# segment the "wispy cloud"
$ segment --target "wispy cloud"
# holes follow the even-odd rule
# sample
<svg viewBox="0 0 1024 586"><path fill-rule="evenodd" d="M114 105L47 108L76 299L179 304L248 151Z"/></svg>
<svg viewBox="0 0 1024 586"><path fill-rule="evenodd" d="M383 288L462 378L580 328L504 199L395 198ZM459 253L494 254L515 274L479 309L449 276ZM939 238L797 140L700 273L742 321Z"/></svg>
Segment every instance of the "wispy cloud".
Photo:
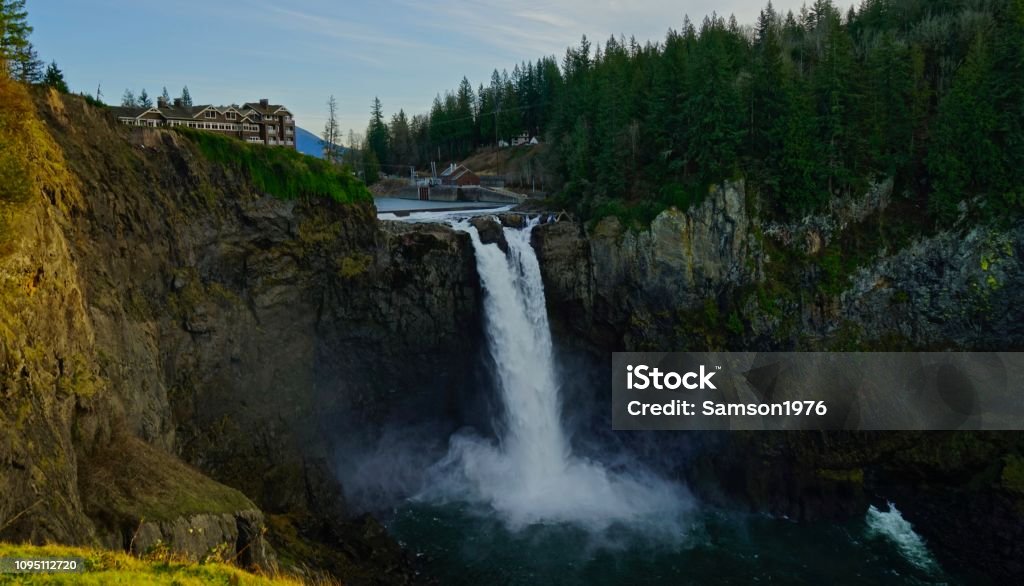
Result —
<svg viewBox="0 0 1024 586"><path fill-rule="evenodd" d="M282 27L297 31L341 40L392 47L399 47L409 49L420 49L428 46L404 36L395 36L363 26L356 27L352 21L334 17L272 6L267 6L266 10L270 13L267 17L268 21L276 23Z"/></svg>

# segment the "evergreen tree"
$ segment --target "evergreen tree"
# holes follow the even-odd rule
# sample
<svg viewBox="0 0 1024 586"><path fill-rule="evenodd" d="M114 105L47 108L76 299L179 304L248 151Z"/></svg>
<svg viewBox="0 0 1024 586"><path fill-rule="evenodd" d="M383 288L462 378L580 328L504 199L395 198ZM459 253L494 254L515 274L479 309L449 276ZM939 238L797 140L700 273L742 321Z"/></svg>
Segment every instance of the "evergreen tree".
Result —
<svg viewBox="0 0 1024 586"><path fill-rule="evenodd" d="M187 85L183 87L180 97L182 106L187 107L193 107L193 101Z"/></svg>
<svg viewBox="0 0 1024 586"><path fill-rule="evenodd" d="M757 26L752 61L752 70L745 96L747 136L745 140L747 168L756 175L764 187L763 192L767 198L777 198L782 177L781 158L786 135L786 115L790 108L786 87L781 39L781 24L770 1L767 8L760 13Z"/></svg>
<svg viewBox="0 0 1024 586"><path fill-rule="evenodd" d="M166 104L171 104L172 100L169 94L167 87L163 85L161 96L162 101Z"/></svg>
<svg viewBox="0 0 1024 586"><path fill-rule="evenodd" d="M986 40L980 37L972 48L965 63L958 72L951 91L941 102L935 132L935 142L928 159L928 166L933 179L934 189L929 202L929 209L942 223L956 219L958 202L962 201L992 185L993 178L1001 175L999 164L1001 156L998 146L993 139L1000 123L999 116L991 101L992 87L991 54Z"/></svg>
<svg viewBox="0 0 1024 586"><path fill-rule="evenodd" d="M153 108L153 101L149 96L145 88L143 88L138 96L137 101L138 106L145 108Z"/></svg>
<svg viewBox="0 0 1024 586"><path fill-rule="evenodd" d="M42 81L44 85L51 87L62 93L69 93L69 89L62 73L54 60L48 66Z"/></svg>
<svg viewBox="0 0 1024 586"><path fill-rule="evenodd" d="M137 107L138 103L135 94L130 89L126 89L122 97L121 106L124 107Z"/></svg>
<svg viewBox="0 0 1024 586"><path fill-rule="evenodd" d="M498 118L498 133L501 138L510 142L516 136L520 135L522 131L521 111L514 85L507 72L503 72L500 84L501 90L500 94Z"/></svg>
<svg viewBox="0 0 1024 586"><path fill-rule="evenodd" d="M481 84L478 89L477 127L478 144L493 144L495 140L496 129L494 112L496 111L496 104L493 93L490 88L486 88Z"/></svg>
<svg viewBox="0 0 1024 586"><path fill-rule="evenodd" d="M712 181L733 175L741 134L736 114L740 111L738 99L732 80L732 64L724 42L728 34L721 19L713 18L705 20L694 56L694 65L690 72L692 76L689 85L691 92L685 104L686 116L689 122L687 129L687 162L702 181Z"/></svg>
<svg viewBox="0 0 1024 586"><path fill-rule="evenodd" d="M366 161L363 166L367 173L366 178L367 183L374 183L378 179L380 161L388 161L388 130L384 120L383 110L380 99L375 97L373 102L370 121L366 133ZM376 166L373 175L369 171L371 165Z"/></svg>
<svg viewBox="0 0 1024 586"><path fill-rule="evenodd" d="M456 153L459 158L466 156L472 151L476 136L474 121L475 120L474 105L476 100L473 89L467 78L463 77L456 94L455 107L452 117L454 125L453 132L456 145Z"/></svg>
<svg viewBox="0 0 1024 586"><path fill-rule="evenodd" d="M852 42L841 25L838 14L829 0L817 0L811 9L810 20L814 27L819 63L815 68L812 81L815 91L818 126L818 148L826 154L826 177L828 193L837 194L849 186L856 178L857 143L860 139L854 121L859 97L855 83L856 75Z"/></svg>
<svg viewBox="0 0 1024 586"><path fill-rule="evenodd" d="M26 52L31 51L31 44L28 39L33 29L27 22L28 13L25 7L25 0L0 0L0 69L0 73L12 75L17 73L16 61L23 60Z"/></svg>
<svg viewBox="0 0 1024 586"><path fill-rule="evenodd" d="M19 81L30 84L41 83L43 76L43 62L39 59L36 51L30 43L15 54L13 63L14 77Z"/></svg>
<svg viewBox="0 0 1024 586"><path fill-rule="evenodd" d="M392 117L389 127L389 139L391 159L391 164L396 166L413 165L417 162L409 122L404 110L400 109L399 112Z"/></svg>

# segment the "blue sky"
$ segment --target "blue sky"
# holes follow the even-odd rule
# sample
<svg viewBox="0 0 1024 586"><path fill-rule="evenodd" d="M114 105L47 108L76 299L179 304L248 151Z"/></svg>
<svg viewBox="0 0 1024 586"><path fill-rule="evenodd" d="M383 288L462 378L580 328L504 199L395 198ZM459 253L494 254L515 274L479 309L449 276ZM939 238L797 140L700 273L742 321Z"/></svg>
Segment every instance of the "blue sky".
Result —
<svg viewBox="0 0 1024 586"><path fill-rule="evenodd" d="M510 69L518 62L547 55L560 56L584 34L601 44L612 33L660 42L669 28L678 28L686 13L697 23L713 9L724 15L734 13L741 24L752 24L766 0L566 0L558 2L469 0L346 2L322 0L232 0L28 0L31 22L35 28L32 39L43 60L56 59L73 90L93 93L100 82L105 101L116 104L127 87L156 96L165 85L173 97L187 84L196 103L226 104L267 98L290 107L301 126L319 134L324 124L327 97L333 93L339 102L341 128L364 131L373 97L379 94L388 115L403 107L409 114L427 111L435 94L454 88L465 74L475 86L490 79L492 69ZM777 0L776 9L798 9L802 1Z"/></svg>

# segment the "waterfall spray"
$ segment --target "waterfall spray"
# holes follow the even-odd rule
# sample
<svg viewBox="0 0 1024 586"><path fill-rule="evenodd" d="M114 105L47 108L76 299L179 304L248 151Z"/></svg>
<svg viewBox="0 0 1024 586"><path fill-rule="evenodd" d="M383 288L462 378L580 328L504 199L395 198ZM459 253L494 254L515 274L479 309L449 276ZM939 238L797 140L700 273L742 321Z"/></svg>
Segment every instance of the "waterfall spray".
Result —
<svg viewBox="0 0 1024 586"><path fill-rule="evenodd" d="M690 503L684 488L643 471L611 472L599 463L573 455L561 422L559 389L539 263L529 239L537 220L533 220L522 230L503 228L509 251L507 255L494 244L483 244L475 227L465 222L452 223L455 228L469 233L473 243L479 276L485 293L484 302L486 335L505 414L495 442L471 434L453 436L447 457L436 466L438 481L421 497L487 503L514 529L537 523L571 522L599 530L616 523L657 522L678 518Z"/></svg>

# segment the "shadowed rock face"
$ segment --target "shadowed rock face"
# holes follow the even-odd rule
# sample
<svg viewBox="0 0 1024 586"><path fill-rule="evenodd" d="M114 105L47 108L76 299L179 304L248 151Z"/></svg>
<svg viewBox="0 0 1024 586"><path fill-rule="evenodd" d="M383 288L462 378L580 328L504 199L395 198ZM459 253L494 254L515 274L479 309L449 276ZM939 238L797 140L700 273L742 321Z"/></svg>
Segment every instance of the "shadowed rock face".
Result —
<svg viewBox="0 0 1024 586"><path fill-rule="evenodd" d="M902 248L870 250L857 268L829 282L823 265L829 260L823 247L884 213L891 184L885 182L858 202L837 202L836 219L811 217L792 226L766 225L748 212L743 183L728 183L712 190L701 204L683 213L673 208L658 215L646 230L626 229L613 216L600 221L591 229L565 222L542 225L533 232L533 244L539 252L553 326L578 335L598 349L705 348L709 345L737 349L828 348L852 330L861 345L897 340L907 348L1008 349L1024 347L1024 304L1020 303L1024 281L1024 226L1019 222L1008 227L981 226L919 237ZM714 305L715 320L693 326L708 304ZM734 327L726 328L726 312L734 312L739 320ZM880 243L884 237L869 233L862 239Z"/></svg>
<svg viewBox="0 0 1024 586"><path fill-rule="evenodd" d="M13 236L0 259L4 300L0 360L0 538L86 542L129 524L136 510L93 500L82 506L81 471L108 453L119 437L139 438L161 453L177 455L211 477L243 492L235 510L218 510L234 496L209 506L201 493L143 528L143 540L176 536L199 522L224 539L254 532L230 521L257 509L290 516L301 535L351 535L327 528L348 518L330 455L334 436L353 432L352 421L376 422L402 411L448 416L453 395L464 387L477 344L479 287L468 237L440 226L379 226L370 204L343 206L330 201L282 201L256 192L238 171L208 163L184 137L164 131L132 132L77 99L48 94L36 101L66 176L21 207ZM154 490L187 491L191 483L166 474ZM180 547L189 551L209 544L174 538ZM427 370L435 384L423 384ZM401 575L402 561L391 559Z"/></svg>
<svg viewBox="0 0 1024 586"><path fill-rule="evenodd" d="M534 230L533 243L539 253L554 324L579 334L603 347L628 347L657 346L669 333L679 310L703 306L705 299L715 299L723 290L759 279L760 245L750 234L751 222L747 214L743 183L728 183L723 187L713 189L704 203L685 213L672 208L658 215L646 231L627 230L614 216L603 219L591 230L584 231L578 224L563 222L545 224Z"/></svg>
<svg viewBox="0 0 1024 586"><path fill-rule="evenodd" d="M567 222L538 226L532 240L540 259L552 326L561 345L586 348L594 354L593 369L606 368L608 351L732 349L736 350L858 350L889 349L1016 350L1024 346L1024 224L973 227L923 236L895 248L880 235L879 224L901 220L884 216L892 183L881 184L860 200L833 201L831 216L811 217L791 225L766 224L749 212L742 183L731 183L712 191L703 203L687 211L667 210L645 230L627 229L609 217L590 228ZM659 435L659 454L676 453L680 465L675 471L706 498L804 520L862 517L868 505L891 499L947 563L1018 581L1023 578L1024 492L1010 480L1023 470L1017 456L1024 448L1022 433L740 433ZM845 244L861 231L861 240L880 244L854 269L837 277L828 275L829 246L840 242L838 264L855 252Z"/></svg>

